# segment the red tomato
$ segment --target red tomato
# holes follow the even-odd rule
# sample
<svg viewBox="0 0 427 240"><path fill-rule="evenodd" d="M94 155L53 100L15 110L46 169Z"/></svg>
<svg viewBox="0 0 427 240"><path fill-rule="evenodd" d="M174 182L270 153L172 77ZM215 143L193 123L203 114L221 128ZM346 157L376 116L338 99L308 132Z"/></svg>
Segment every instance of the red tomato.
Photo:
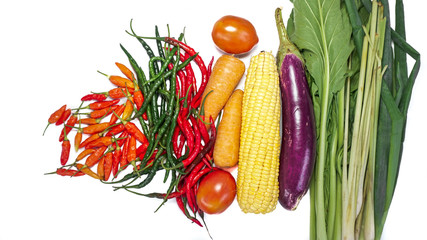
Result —
<svg viewBox="0 0 427 240"><path fill-rule="evenodd" d="M214 25L212 32L212 37L214 42L218 48L227 53L234 54L240 54L249 52L258 42L258 37L255 29L251 22L243 18L235 16L228 15L219 19Z"/></svg>
<svg viewBox="0 0 427 240"><path fill-rule="evenodd" d="M218 214L223 212L231 205L235 198L236 194L236 183L234 178L229 172L222 170L214 170L214 171L205 176L200 183L197 193L196 198L197 204L201 210L209 214Z"/></svg>

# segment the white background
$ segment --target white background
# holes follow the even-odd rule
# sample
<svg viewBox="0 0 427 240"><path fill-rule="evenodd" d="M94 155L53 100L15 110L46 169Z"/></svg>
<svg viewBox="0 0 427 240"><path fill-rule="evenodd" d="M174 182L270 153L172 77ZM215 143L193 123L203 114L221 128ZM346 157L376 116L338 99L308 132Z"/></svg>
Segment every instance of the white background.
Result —
<svg viewBox="0 0 427 240"><path fill-rule="evenodd" d="M181 213L173 200L154 213L160 201L144 198L122 191L113 192L111 186L104 185L88 177L70 178L43 174L59 167L60 144L57 140L61 127L51 126L42 138L42 132L52 111L65 104L71 107L78 107L81 96L92 91L105 91L111 87L107 79L95 71L99 70L112 74L119 74L113 62L129 63L118 46L121 42L144 67L147 61L144 51L137 41L125 33L129 26L130 19L134 19L134 29L142 35L154 35L154 26L158 24L161 34L166 35L166 24L170 25L172 35L176 36L185 26L186 40L208 62L212 56L220 56L211 39L210 33L214 22L221 17L228 14L240 16L249 19L256 27L260 41L253 54L262 50L276 52L278 44L274 18L275 7L283 6L284 19L287 19L292 6L287 0L261 1L95 1L42 1L9 1L0 7L0 63L2 88L0 94L1 158L0 189L0 240L35 239L209 239L206 230L190 223ZM425 233L427 209L425 186L427 182L427 160L425 154L427 129L426 124L427 81L425 69L423 64L414 88L407 124L406 138L397 188L382 239L426 239ZM307 194L296 211L290 212L283 209L278 205L275 211L265 215L243 214L235 201L225 213L205 217L213 239L309 239L309 207ZM427 4L422 1L406 1L407 40L424 56L427 52L422 25L425 20L425 11ZM166 188L159 184L152 184L146 191L161 191ZM249 55L241 59L248 65ZM160 183L161 173L155 182Z"/></svg>

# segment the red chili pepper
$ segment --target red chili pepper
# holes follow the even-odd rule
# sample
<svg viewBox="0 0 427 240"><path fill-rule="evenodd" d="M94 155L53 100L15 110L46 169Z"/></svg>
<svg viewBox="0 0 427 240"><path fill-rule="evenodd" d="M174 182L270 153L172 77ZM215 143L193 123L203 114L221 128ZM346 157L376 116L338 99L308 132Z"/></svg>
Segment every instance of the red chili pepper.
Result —
<svg viewBox="0 0 427 240"><path fill-rule="evenodd" d="M194 134L189 122L181 115L179 115L177 119L178 126L182 129L182 131L186 139L187 145L189 148L190 153L193 150L195 142L195 139Z"/></svg>
<svg viewBox="0 0 427 240"><path fill-rule="evenodd" d="M210 160L211 158L209 154L206 154L204 158L202 158L202 162L210 169L213 169L212 164Z"/></svg>
<svg viewBox="0 0 427 240"><path fill-rule="evenodd" d="M107 129L110 125L108 122L102 122L104 123L93 124L95 125L90 125L86 127L83 128L83 133L88 134L92 134L99 133Z"/></svg>
<svg viewBox="0 0 427 240"><path fill-rule="evenodd" d="M183 212L185 216L191 220L191 221L195 223L201 227L202 227L202 225L196 218L189 215L183 202L182 196L178 196L177 198L176 196L176 201L178 206L182 212Z"/></svg>
<svg viewBox="0 0 427 240"><path fill-rule="evenodd" d="M196 211L195 205L196 205L195 201L195 197L193 196L193 192L191 188L189 189L187 189L186 194L187 202L189 207L194 214Z"/></svg>
<svg viewBox="0 0 427 240"><path fill-rule="evenodd" d="M132 94L134 93L134 89L132 88L117 87L112 89L107 92L108 96L114 99L120 99L125 97L129 94L127 94L128 91L131 95Z"/></svg>
<svg viewBox="0 0 427 240"><path fill-rule="evenodd" d="M114 149L113 156L112 169L113 177L117 177L116 176L118 172L118 168L120 161L122 153L121 149L119 145L117 145L115 151Z"/></svg>
<svg viewBox="0 0 427 240"><path fill-rule="evenodd" d="M206 127L206 124L203 122L204 120L205 121L205 117L204 115L200 115L201 118L203 119L203 121L201 120L202 119L198 118L198 124L201 135L205 144L207 144L207 143L209 140L210 139L208 131Z"/></svg>
<svg viewBox="0 0 427 240"><path fill-rule="evenodd" d="M199 68L201 72L202 78L201 83L199 89L194 97L192 102L191 104L193 108L197 108L198 107L200 103L199 99L202 95L206 87L208 81L207 70L202 58L198 54L195 59L194 59ZM182 49L186 52L191 56L195 55L196 53L193 48L190 47L184 43L176 39L169 37L165 37L165 41L175 46L179 45L181 49Z"/></svg>
<svg viewBox="0 0 427 240"><path fill-rule="evenodd" d="M103 155L107 148L108 147L103 146L98 148L86 159L85 166L87 167L91 167L98 163Z"/></svg>
<svg viewBox="0 0 427 240"><path fill-rule="evenodd" d="M185 181L185 190L187 190L193 185L191 185L194 181L194 179L198 172L204 167L204 163L202 162L201 162L196 165L195 166L187 176L186 174Z"/></svg>
<svg viewBox="0 0 427 240"><path fill-rule="evenodd" d="M200 133L199 128L196 121L193 116L190 116L190 120L194 129L195 137L195 146L193 149L193 151L191 151L187 159L183 160L184 167L185 166L187 166L196 158L200 151L201 145L201 137Z"/></svg>
<svg viewBox="0 0 427 240"><path fill-rule="evenodd" d="M148 143L146 144L141 144L136 150L136 155L141 158L143 157L143 154L145 154L148 147ZM153 155L155 155L154 152Z"/></svg>
<svg viewBox="0 0 427 240"><path fill-rule="evenodd" d="M51 114L48 120L48 124L45 129L43 133L43 136L45 132L49 125L52 124L56 123L61 117L65 111L66 109L66 105L63 105L63 106Z"/></svg>
<svg viewBox="0 0 427 240"><path fill-rule="evenodd" d="M53 113L51 115L48 120L49 123L52 124L57 122L61 117L65 111L66 109L66 105L63 105L62 107L57 110Z"/></svg>
<svg viewBox="0 0 427 240"><path fill-rule="evenodd" d="M216 131L213 131L211 137L209 141L203 148L197 156L192 162L189 162L187 159L183 160L182 165L187 168L185 168L185 173L188 173L192 171L196 165L200 163L205 156L209 153L214 146L216 138Z"/></svg>
<svg viewBox="0 0 427 240"><path fill-rule="evenodd" d="M65 134L64 140L62 142L62 150L60 160L61 165L64 166L68 161L70 153L71 145L70 141L69 140Z"/></svg>
<svg viewBox="0 0 427 240"><path fill-rule="evenodd" d="M70 169L60 168L58 169L57 169L55 173L58 175L63 176L71 176L73 177L86 175L84 173L76 170Z"/></svg>
<svg viewBox="0 0 427 240"><path fill-rule="evenodd" d="M123 124L119 124L113 127L107 132L105 136L113 136L119 133L124 131L124 129L125 129Z"/></svg>
<svg viewBox="0 0 427 240"><path fill-rule="evenodd" d="M62 115L55 124L58 126L59 125L63 124L68 118L71 114L71 109L66 109Z"/></svg>
<svg viewBox="0 0 427 240"><path fill-rule="evenodd" d="M208 173L212 171L212 169L208 167L206 167L199 171L194 176L190 183L190 186L194 186L200 179Z"/></svg>
<svg viewBox="0 0 427 240"><path fill-rule="evenodd" d="M139 110L143 104L144 100L144 97L141 91L141 90L138 89L138 90L134 92L133 97L133 99L135 103L137 109ZM144 120L147 120L147 115L145 111L142 116Z"/></svg>
<svg viewBox="0 0 427 240"><path fill-rule="evenodd" d="M181 157L182 155L182 151L186 141L185 138L185 136L183 135L179 135L179 141L178 152L181 153ZM187 145L186 152L187 150L189 151L188 147Z"/></svg>
<svg viewBox="0 0 427 240"><path fill-rule="evenodd" d="M138 110L140 109L144 101L144 97L140 89L138 89L138 90L134 92L133 97L135 103Z"/></svg>
<svg viewBox="0 0 427 240"><path fill-rule="evenodd" d="M189 96L188 103L190 103L192 95L195 95L197 91L197 82L194 73L191 63L185 66L185 70L187 74L187 85L189 89L191 86L192 92ZM188 58L190 55L187 53L185 53L185 59L189 59ZM188 90L187 88L186 92Z"/></svg>
<svg viewBox="0 0 427 240"><path fill-rule="evenodd" d="M147 144L148 142L147 138L146 137L136 125L132 122L128 122L124 124L124 126L127 132L129 132L130 135L134 136L136 140L140 142L142 144Z"/></svg>
<svg viewBox="0 0 427 240"><path fill-rule="evenodd" d="M127 157L129 149L130 137L127 137L122 148L122 153L120 161L120 169L119 171L126 169L128 164Z"/></svg>
<svg viewBox="0 0 427 240"><path fill-rule="evenodd" d="M65 133L68 134L72 129L76 123L77 123L78 119L75 115L72 115L68 120L65 125L64 127L65 129ZM63 141L64 137L64 128L61 132L59 139L60 142Z"/></svg>
<svg viewBox="0 0 427 240"><path fill-rule="evenodd" d="M111 116L110 121L109 120L110 125L112 125L118 120L118 116L121 116L124 111L125 107L125 105L121 104L118 108L114 110Z"/></svg>
<svg viewBox="0 0 427 240"><path fill-rule="evenodd" d="M121 100L119 99L115 99L113 100L106 101L94 102L89 104L88 107L89 108L93 110L98 110L113 106L114 105L115 105Z"/></svg>
<svg viewBox="0 0 427 240"><path fill-rule="evenodd" d="M104 180L107 181L108 181L109 178L112 171L113 163L113 152L109 151L110 152L107 152L105 156L104 169Z"/></svg>
<svg viewBox="0 0 427 240"><path fill-rule="evenodd" d="M210 63L208 64L207 73L207 78L209 79L212 72L212 68L214 60L214 57L212 57Z"/></svg>
<svg viewBox="0 0 427 240"><path fill-rule="evenodd" d="M82 101L91 101L93 100L98 101L102 101L106 100L107 97L106 94L98 93L94 93L92 94L88 94L82 97L81 100Z"/></svg>
<svg viewBox="0 0 427 240"><path fill-rule="evenodd" d="M186 90L188 89L186 82L187 84L187 76L185 74L182 70L179 70L177 73L180 83L180 89L179 96L180 98L184 98L186 94Z"/></svg>
<svg viewBox="0 0 427 240"><path fill-rule="evenodd" d="M119 146L123 146L124 144L124 143L129 135L130 134L126 131L123 131L119 136L119 137L116 141Z"/></svg>
<svg viewBox="0 0 427 240"><path fill-rule="evenodd" d="M204 163L200 161L188 175L185 179L184 183L184 190L186 194L188 202L189 205L193 212L197 211L196 210L195 205L198 205L193 202L192 189L195 184L198 181L195 181L196 176L198 176L200 172L204 171L202 170L200 170L204 167Z"/></svg>

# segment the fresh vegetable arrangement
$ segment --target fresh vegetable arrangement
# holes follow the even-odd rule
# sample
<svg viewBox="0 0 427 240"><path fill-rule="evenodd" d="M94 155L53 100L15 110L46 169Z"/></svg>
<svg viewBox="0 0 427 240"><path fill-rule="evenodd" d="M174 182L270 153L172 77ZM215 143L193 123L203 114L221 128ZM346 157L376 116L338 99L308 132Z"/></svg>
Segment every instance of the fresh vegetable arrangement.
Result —
<svg viewBox="0 0 427 240"><path fill-rule="evenodd" d="M403 15L403 1L396 1L396 30L390 26L390 11L388 1L334 1L324 0L320 5L318 1L293 1L294 7L287 24L289 38L300 51L304 60L315 114L317 139L317 155L310 190L311 213L310 226L311 239L380 239L382 231L396 184L404 139L405 122L412 89L420 65L418 52L405 42L405 29ZM408 53L415 61L413 69L408 76L406 57Z"/></svg>
<svg viewBox="0 0 427 240"><path fill-rule="evenodd" d="M380 239L396 185L402 153L406 120L411 94L420 65L420 54L405 41L403 1L396 1L396 28L391 27L388 1L368 1L294 0L292 11L285 25L281 7L268 14L274 15L280 43L276 55L264 49L253 51L260 40L255 28L249 20L228 14L212 24L212 45L220 50L222 55L216 59L212 57L207 65L202 57L181 34L177 37L161 35L156 25L153 36L138 35L131 24L127 34L141 45L149 60L145 62L136 59L131 51L120 44L121 50L128 60L127 64L116 62L120 76L97 71L112 87L103 92L92 92L80 97L80 104L72 108L64 104L50 115L43 136L51 125L60 126L59 141L62 150L59 161L60 167L48 174L73 177L88 176L117 191L124 191L145 197L160 199L158 209L165 204L175 203L187 219L200 226L206 225L205 214L219 214L227 210L235 200L243 213L267 214L275 210L278 202L284 209L296 211L300 200L309 192L310 201L310 239ZM150 192L144 191L156 177L163 177L164 188ZM408 71L407 54L415 60L412 71ZM249 56L251 61L247 67L241 58Z"/></svg>

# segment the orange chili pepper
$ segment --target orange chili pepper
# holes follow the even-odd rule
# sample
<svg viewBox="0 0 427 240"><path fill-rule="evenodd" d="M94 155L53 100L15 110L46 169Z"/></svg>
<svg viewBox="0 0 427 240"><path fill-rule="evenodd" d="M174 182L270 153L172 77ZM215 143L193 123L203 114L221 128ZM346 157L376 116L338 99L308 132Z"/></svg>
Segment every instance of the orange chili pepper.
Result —
<svg viewBox="0 0 427 240"><path fill-rule="evenodd" d="M119 105L113 105L115 106L108 107L101 109L92 111L89 115L92 118L96 118L96 119L105 117L112 113L118 106Z"/></svg>
<svg viewBox="0 0 427 240"><path fill-rule="evenodd" d="M115 63L116 65L119 69L129 80L134 81L134 75L132 71L124 65L120 63L117 62Z"/></svg>
<svg viewBox="0 0 427 240"><path fill-rule="evenodd" d="M136 140L134 136L132 135L131 134L128 147L127 162L129 163L134 162L137 156L136 153Z"/></svg>
<svg viewBox="0 0 427 240"><path fill-rule="evenodd" d="M110 76L106 74L99 71L98 72L105 76L109 79L111 83L119 87L132 88L134 88L134 84L131 80L121 77L122 76L110 75Z"/></svg>
<svg viewBox="0 0 427 240"><path fill-rule="evenodd" d="M132 98L129 98L126 102L123 114L122 119L125 120L129 119L133 112L133 107L134 109L133 105Z"/></svg>
<svg viewBox="0 0 427 240"><path fill-rule="evenodd" d="M61 117L65 111L66 109L66 105L63 105L63 106L51 114L48 120L48 124L45 129L43 133L43 136L45 132L49 125L57 122Z"/></svg>
<svg viewBox="0 0 427 240"><path fill-rule="evenodd" d="M99 117L98 119L92 118L84 118L79 120L82 122L80 123L84 124L91 125L99 123L101 119Z"/></svg>
<svg viewBox="0 0 427 240"><path fill-rule="evenodd" d="M77 162L76 166L78 170L86 174L87 175L96 179L100 179L100 177L94 172L89 168L88 167L81 164L78 164Z"/></svg>
<svg viewBox="0 0 427 240"><path fill-rule="evenodd" d="M94 134L85 139L80 145L80 148L82 148L86 146L86 145L92 141L93 141L101 137L103 135L99 133L98 134Z"/></svg>
<svg viewBox="0 0 427 240"><path fill-rule="evenodd" d="M95 148L97 147L108 146L112 144L113 143L112 139L113 140L111 136L103 136L105 137L101 137L89 143L85 146L88 149Z"/></svg>
<svg viewBox="0 0 427 240"><path fill-rule="evenodd" d="M86 149L84 150L77 156L76 161L80 161L81 160L88 155L94 152L96 150L94 149Z"/></svg>
<svg viewBox="0 0 427 240"><path fill-rule="evenodd" d="M135 87L133 82L128 79L118 76L114 76L114 75L109 77L110 82L119 87L132 88L134 88Z"/></svg>
<svg viewBox="0 0 427 240"><path fill-rule="evenodd" d="M100 179L104 179L104 168L105 160L105 156L103 156L99 162L97 168L97 175L98 175Z"/></svg>
<svg viewBox="0 0 427 240"><path fill-rule="evenodd" d="M82 139L82 129L80 128L77 132L74 139L74 143L75 151L77 152L80 146Z"/></svg>
<svg viewBox="0 0 427 240"><path fill-rule="evenodd" d="M90 155L86 160L85 165L87 167L91 167L98 163L102 157L107 148L108 147L103 146L98 148L91 154Z"/></svg>
<svg viewBox="0 0 427 240"><path fill-rule="evenodd" d="M94 124L83 128L83 133L88 134L92 134L99 133L103 131L109 127L111 125L107 122L103 122L103 123Z"/></svg>
<svg viewBox="0 0 427 240"><path fill-rule="evenodd" d="M132 134L129 141L129 142L127 158L127 162L133 166L135 170L137 170L136 161L137 156L136 149L136 140L134 136Z"/></svg>

